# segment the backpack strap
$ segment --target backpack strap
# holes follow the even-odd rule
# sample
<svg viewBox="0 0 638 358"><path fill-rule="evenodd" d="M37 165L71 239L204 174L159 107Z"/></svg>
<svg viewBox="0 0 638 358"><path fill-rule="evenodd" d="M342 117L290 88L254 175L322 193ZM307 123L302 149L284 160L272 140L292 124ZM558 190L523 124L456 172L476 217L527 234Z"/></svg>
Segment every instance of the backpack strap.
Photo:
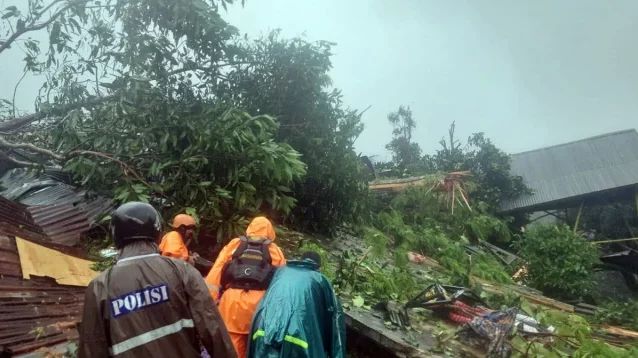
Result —
<svg viewBox="0 0 638 358"><path fill-rule="evenodd" d="M240 245L238 247L232 255L232 259L235 259L241 256L244 252L248 246L248 240L245 236L241 236L239 237L240 241Z"/></svg>
<svg viewBox="0 0 638 358"><path fill-rule="evenodd" d="M264 260L264 262L270 265L272 265L272 258L269 249L269 245L274 241L270 239L264 239L262 243L262 253Z"/></svg>

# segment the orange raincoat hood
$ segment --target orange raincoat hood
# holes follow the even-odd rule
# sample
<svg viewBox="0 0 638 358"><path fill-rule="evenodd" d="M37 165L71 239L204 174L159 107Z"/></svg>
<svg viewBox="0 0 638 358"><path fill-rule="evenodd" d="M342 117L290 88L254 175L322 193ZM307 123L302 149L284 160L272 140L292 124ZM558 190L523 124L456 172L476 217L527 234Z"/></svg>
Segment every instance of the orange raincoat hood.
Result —
<svg viewBox="0 0 638 358"><path fill-rule="evenodd" d="M274 241L276 236L273 226L267 218L263 217L255 217L249 225L246 230L246 236L250 237L259 238L265 238L270 239Z"/></svg>

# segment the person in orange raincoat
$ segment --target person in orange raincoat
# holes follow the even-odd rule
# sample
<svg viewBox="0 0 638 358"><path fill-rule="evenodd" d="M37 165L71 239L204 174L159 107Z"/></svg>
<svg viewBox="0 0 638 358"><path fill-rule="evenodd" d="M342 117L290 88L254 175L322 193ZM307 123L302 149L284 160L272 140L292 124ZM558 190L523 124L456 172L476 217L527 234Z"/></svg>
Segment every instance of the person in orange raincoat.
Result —
<svg viewBox="0 0 638 358"><path fill-rule="evenodd" d="M197 253L189 254L188 247L190 245L193 235L193 231L196 225L196 221L192 216L184 214L178 214L173 221L173 231L168 232L162 239L159 246L162 255L184 260L192 264L197 256Z"/></svg>
<svg viewBox="0 0 638 358"><path fill-rule="evenodd" d="M275 232L270 221L264 217L257 217L251 222L246 231L246 237L233 239L222 249L206 280L207 285L214 300L219 300L219 310L229 332L239 358L245 358L251 322L258 305L265 293L265 289L253 290L238 288L231 288L225 284L226 287L221 287L222 277L229 262L233 261L233 255L246 239L265 244L271 260L271 266L276 267L285 265L286 261L282 251L274 242L269 242L275 240ZM221 298L219 297L221 289ZM245 255L251 257L252 255Z"/></svg>

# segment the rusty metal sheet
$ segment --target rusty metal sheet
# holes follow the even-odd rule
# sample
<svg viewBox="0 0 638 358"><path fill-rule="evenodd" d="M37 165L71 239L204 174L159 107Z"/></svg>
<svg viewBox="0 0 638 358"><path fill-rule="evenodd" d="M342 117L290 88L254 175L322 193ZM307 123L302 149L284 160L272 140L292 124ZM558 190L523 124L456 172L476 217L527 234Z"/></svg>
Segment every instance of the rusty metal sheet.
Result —
<svg viewBox="0 0 638 358"><path fill-rule="evenodd" d="M75 205L70 203L41 206L28 206L0 197L0 234L17 236L29 239L47 241L70 246L77 244L80 240L82 234L88 231L97 216L111 208L110 200L103 199L97 200L89 204ZM91 211L86 211L81 208L83 207ZM93 215L91 219L87 214Z"/></svg>
<svg viewBox="0 0 638 358"><path fill-rule="evenodd" d="M27 210L31 215L35 224L39 226L50 240L55 243L72 246L79 242L82 234L90 229L90 221L84 212L71 205L66 205L36 206L27 207Z"/></svg>
<svg viewBox="0 0 638 358"><path fill-rule="evenodd" d="M44 233L38 225L34 223L30 213L26 210L26 206L1 197L0 198L0 235L3 231L8 231L7 234L15 234L20 235L21 231L27 234L32 234L36 236L44 236Z"/></svg>
<svg viewBox="0 0 638 358"><path fill-rule="evenodd" d="M8 199L17 201L27 206L53 206L64 205L68 207L73 207L83 212L88 218L92 225L100 216L112 210L114 206L111 199L99 196L77 187L70 185L71 181L69 173L52 170L37 176L32 172L22 169L15 169L8 172L0 178L1 185L6 188L0 195Z"/></svg>
<svg viewBox="0 0 638 358"><path fill-rule="evenodd" d="M0 236L0 259L3 263L0 267L0 325L0 345L9 348L17 355L32 352L41 348L50 348L77 338L77 325L80 321L84 295L84 288L57 285L51 278L33 277L29 280L22 280L18 254L14 239L4 236ZM17 276L7 275L7 267L19 270Z"/></svg>

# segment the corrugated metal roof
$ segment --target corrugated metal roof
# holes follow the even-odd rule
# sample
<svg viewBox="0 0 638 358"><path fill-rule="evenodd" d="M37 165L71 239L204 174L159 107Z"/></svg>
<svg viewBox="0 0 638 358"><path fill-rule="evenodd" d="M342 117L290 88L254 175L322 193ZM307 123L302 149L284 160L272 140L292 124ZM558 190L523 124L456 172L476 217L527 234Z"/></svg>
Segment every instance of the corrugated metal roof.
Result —
<svg viewBox="0 0 638 358"><path fill-rule="evenodd" d="M633 129L598 136L577 141L512 155L511 173L522 177L526 184L533 190L534 194L503 201L500 208L504 212L531 208L544 204L563 201L578 197L608 190L630 186L638 183L638 133Z"/></svg>
<svg viewBox="0 0 638 358"><path fill-rule="evenodd" d="M45 241L50 241L54 243L71 246L78 243L82 234L89 230L91 223L86 213L71 205L32 206L28 207L22 204L0 197L0 232L20 237Z"/></svg>
<svg viewBox="0 0 638 358"><path fill-rule="evenodd" d="M15 208L9 210L14 216L9 222L19 225L32 225L34 231L45 236L50 240L56 243L68 245L74 245L78 243L81 235L89 229L99 216L111 210L113 206L110 199L89 194L85 191L51 178L64 178L64 173L53 172L40 177L26 170L19 169L7 172L0 180L0 184L7 189L0 193L4 197L18 202L22 205L19 210ZM19 212L22 217L30 216L28 224L18 221L16 216Z"/></svg>
<svg viewBox="0 0 638 358"><path fill-rule="evenodd" d="M24 205L12 201L4 198L0 197L0 233L12 235L29 237L34 239L47 240L46 235L40 226L35 223Z"/></svg>
<svg viewBox="0 0 638 358"><path fill-rule="evenodd" d="M41 227L48 238L55 243L72 246L79 243L82 234L90 229L91 222L85 212L71 205L53 205L49 206L32 206L27 208L36 224Z"/></svg>
<svg viewBox="0 0 638 358"><path fill-rule="evenodd" d="M69 204L74 206L86 213L90 221L93 222L101 215L113 209L113 206L110 199L93 194L68 184L70 177L67 173L56 171L49 171L39 176L36 175L32 172L22 169L15 169L4 174L0 179L0 185L6 188L0 195L9 199L14 200L29 206L43 206Z"/></svg>
<svg viewBox="0 0 638 358"><path fill-rule="evenodd" d="M50 347L78 338L77 325L80 321L83 302L84 288L61 286L51 279L34 277L29 280L22 280L19 256L14 240L5 236L0 236L0 318L0 345L10 349L17 355L31 352L43 347Z"/></svg>

